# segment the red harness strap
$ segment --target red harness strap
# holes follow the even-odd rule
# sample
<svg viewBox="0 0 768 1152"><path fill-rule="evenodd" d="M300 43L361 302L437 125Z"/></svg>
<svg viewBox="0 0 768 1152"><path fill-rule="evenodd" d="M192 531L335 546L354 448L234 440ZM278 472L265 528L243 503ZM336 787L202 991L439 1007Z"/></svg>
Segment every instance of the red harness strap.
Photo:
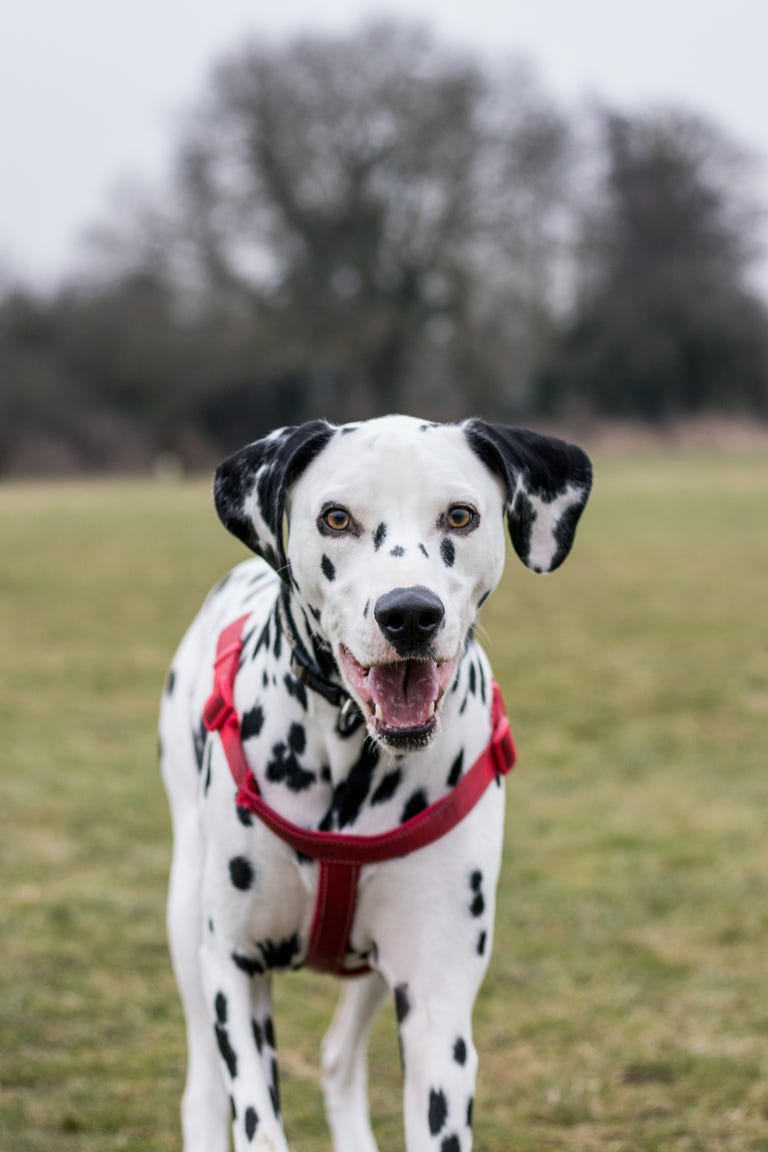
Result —
<svg viewBox="0 0 768 1152"><path fill-rule="evenodd" d="M344 964L356 903L358 878L361 866L403 856L431 844L451 830L470 812L492 781L509 772L516 761L515 747L498 685L493 681L492 740L451 792L396 828L379 835L348 835L307 830L285 819L265 802L243 752L239 718L234 707L233 691L243 645L241 635L247 614L224 629L219 638L214 673L214 689L204 708L203 720L207 730L219 732L231 772L238 787L237 804L256 814L267 827L297 851L319 862L318 891L306 965L342 976L359 975L369 970L366 965L348 969Z"/></svg>

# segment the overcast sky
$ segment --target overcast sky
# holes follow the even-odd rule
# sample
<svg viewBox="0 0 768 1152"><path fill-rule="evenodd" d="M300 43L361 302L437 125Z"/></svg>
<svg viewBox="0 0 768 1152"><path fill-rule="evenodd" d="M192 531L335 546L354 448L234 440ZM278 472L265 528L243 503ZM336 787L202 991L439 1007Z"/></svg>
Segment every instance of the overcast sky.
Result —
<svg viewBox="0 0 768 1152"><path fill-rule="evenodd" d="M321 0L166 0L21 0L6 7L0 35L0 275L20 275L40 286L54 284L75 263L80 238L88 224L105 218L114 190L126 182L160 186L174 147L181 115L203 90L212 61L250 34L279 37L307 29L344 30L375 14L396 15L429 23L444 39L492 54L524 54L537 65L545 89L570 104L597 95L628 109L669 102L703 112L765 160L762 187L768 202L768 4L761 0L577 0L473 0L453 4L448 0ZM768 295L768 257L760 273L760 285Z"/></svg>

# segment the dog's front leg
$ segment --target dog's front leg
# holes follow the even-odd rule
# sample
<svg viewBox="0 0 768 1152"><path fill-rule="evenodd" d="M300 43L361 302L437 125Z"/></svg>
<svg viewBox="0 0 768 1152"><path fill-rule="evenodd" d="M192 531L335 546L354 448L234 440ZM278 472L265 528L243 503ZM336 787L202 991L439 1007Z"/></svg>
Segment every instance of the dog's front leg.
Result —
<svg viewBox="0 0 768 1152"><path fill-rule="evenodd" d="M326 1111L333 1138L335 1152L376 1152L377 1146L371 1129L368 1104L366 1061L366 1051L371 1027L376 1014L387 993L386 984L378 974L373 973L353 980L344 988L333 1022L323 1041L322 1065Z"/></svg>
<svg viewBox="0 0 768 1152"><path fill-rule="evenodd" d="M203 978L224 1080L232 1104L234 1152L288 1152L281 1121L275 1039L271 1005L271 982L268 976L250 976L238 968L229 956L212 946L205 946L202 955Z"/></svg>
<svg viewBox="0 0 768 1152"><path fill-rule="evenodd" d="M435 988L399 986L395 991L395 1003L399 1024L405 1078L404 1097L404 1115L407 1152L470 1152L472 1145L472 1115L477 1058L471 1035L471 1006L449 1001Z"/></svg>

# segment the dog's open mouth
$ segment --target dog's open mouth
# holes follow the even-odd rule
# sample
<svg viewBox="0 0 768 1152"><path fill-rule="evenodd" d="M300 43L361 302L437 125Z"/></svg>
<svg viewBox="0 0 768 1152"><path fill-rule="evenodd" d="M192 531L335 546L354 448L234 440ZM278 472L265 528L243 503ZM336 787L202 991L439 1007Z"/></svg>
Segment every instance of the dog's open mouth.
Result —
<svg viewBox="0 0 768 1152"><path fill-rule="evenodd" d="M439 708L456 666L456 661L437 661L425 659L403 659L391 663L362 666L343 645L340 652L347 676L366 708L369 721L384 741L395 746L412 746L426 743L436 728Z"/></svg>

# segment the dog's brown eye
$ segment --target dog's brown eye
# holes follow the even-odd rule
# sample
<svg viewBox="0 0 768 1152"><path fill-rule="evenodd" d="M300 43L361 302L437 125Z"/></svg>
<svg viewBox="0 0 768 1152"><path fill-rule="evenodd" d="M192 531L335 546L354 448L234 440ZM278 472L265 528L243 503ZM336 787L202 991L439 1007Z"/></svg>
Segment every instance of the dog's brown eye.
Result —
<svg viewBox="0 0 768 1152"><path fill-rule="evenodd" d="M351 521L351 517L349 513L346 509L339 507L335 507L327 510L322 516L322 520L326 527L335 532L344 532L350 527Z"/></svg>
<svg viewBox="0 0 768 1152"><path fill-rule="evenodd" d="M471 507L463 505L457 505L451 507L448 511L446 519L449 528L457 530L461 530L470 527L475 519L476 514Z"/></svg>

